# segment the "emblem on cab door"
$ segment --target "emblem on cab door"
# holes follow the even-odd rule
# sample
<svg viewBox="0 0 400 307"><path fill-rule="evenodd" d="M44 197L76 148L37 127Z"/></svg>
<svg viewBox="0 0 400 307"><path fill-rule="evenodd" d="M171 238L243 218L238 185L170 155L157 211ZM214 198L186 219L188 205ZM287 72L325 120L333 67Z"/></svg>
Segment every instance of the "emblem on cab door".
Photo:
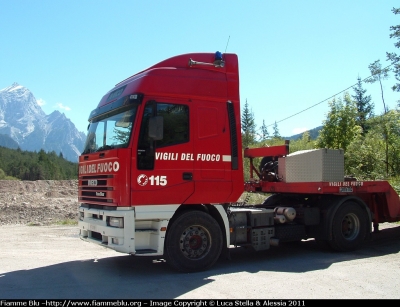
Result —
<svg viewBox="0 0 400 307"><path fill-rule="evenodd" d="M147 176L144 174L140 174L137 178L137 182L140 186L144 186L147 185L148 181L149 181Z"/></svg>

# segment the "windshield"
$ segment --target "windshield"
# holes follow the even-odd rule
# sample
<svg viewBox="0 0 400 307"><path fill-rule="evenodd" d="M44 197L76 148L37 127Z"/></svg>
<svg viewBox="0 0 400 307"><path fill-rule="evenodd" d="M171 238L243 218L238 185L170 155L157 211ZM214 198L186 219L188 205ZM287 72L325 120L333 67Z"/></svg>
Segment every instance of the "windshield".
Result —
<svg viewBox="0 0 400 307"><path fill-rule="evenodd" d="M137 104L133 104L128 106L127 106L102 115L96 118L89 124L86 142L82 154L86 154L110 149L117 148L124 148L128 146L131 133L136 114Z"/></svg>

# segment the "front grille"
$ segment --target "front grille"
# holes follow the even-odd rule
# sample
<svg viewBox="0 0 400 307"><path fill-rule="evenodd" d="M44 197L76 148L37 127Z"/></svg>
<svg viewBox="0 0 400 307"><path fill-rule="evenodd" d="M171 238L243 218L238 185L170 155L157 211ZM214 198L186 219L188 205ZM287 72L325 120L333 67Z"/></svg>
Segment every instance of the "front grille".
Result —
<svg viewBox="0 0 400 307"><path fill-rule="evenodd" d="M111 203L114 201L111 199L98 199L83 197L79 197L79 201L93 202L102 203Z"/></svg>
<svg viewBox="0 0 400 307"><path fill-rule="evenodd" d="M102 197L106 198L107 196L107 192L104 192L104 190L99 190L97 191L92 191L94 192L86 191L82 191L82 196L97 197Z"/></svg>
<svg viewBox="0 0 400 307"><path fill-rule="evenodd" d="M91 204L101 204L108 203L106 204L114 203L114 195L115 191L114 182L115 180L114 175L91 175L89 176L83 176L79 178L79 201L84 202Z"/></svg>
<svg viewBox="0 0 400 307"><path fill-rule="evenodd" d="M113 187L85 187L84 189L88 191L96 191L109 190L113 190Z"/></svg>

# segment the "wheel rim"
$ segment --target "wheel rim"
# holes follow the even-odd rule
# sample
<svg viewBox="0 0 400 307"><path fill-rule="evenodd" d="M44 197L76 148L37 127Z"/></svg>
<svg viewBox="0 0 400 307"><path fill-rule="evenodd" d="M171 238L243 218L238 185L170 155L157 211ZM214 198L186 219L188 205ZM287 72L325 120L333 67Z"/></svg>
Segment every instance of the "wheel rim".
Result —
<svg viewBox="0 0 400 307"><path fill-rule="evenodd" d="M180 249L186 258L195 259L200 259L206 256L210 248L211 242L211 238L209 232L204 228L200 226L192 226L185 229L182 234L180 238Z"/></svg>
<svg viewBox="0 0 400 307"><path fill-rule="evenodd" d="M360 222L356 214L350 213L345 216L342 221L342 233L343 237L347 240L352 240L356 239L360 231Z"/></svg>

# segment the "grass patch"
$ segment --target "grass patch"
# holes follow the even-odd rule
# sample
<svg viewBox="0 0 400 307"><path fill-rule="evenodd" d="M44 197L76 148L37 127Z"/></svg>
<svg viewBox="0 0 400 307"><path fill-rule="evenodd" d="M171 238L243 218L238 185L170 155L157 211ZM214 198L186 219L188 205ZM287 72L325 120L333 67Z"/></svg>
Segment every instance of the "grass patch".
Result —
<svg viewBox="0 0 400 307"><path fill-rule="evenodd" d="M78 221L71 219L67 219L65 220L58 221L54 224L56 225L71 226L76 226L78 223Z"/></svg>
<svg viewBox="0 0 400 307"><path fill-rule="evenodd" d="M52 225L69 226L77 226L78 222L79 221L71 219L68 219L64 220L60 220L50 224L52 224ZM28 226L40 226L45 225L39 222L31 222L26 224Z"/></svg>

